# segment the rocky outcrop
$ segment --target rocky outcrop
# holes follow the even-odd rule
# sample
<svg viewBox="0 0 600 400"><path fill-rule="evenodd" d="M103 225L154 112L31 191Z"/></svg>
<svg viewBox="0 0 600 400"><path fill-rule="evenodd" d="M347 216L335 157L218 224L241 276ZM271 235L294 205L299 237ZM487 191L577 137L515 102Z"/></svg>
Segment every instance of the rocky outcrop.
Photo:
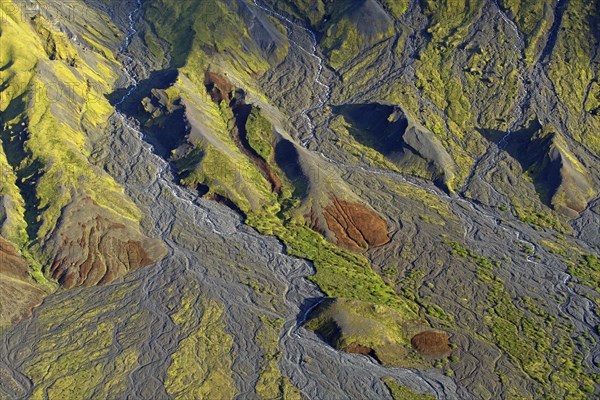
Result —
<svg viewBox="0 0 600 400"><path fill-rule="evenodd" d="M326 299L311 311L307 320L306 327L314 331L331 346L346 352L370 356L381 364L407 367L420 365L422 358L410 350L409 339L411 335L422 330L422 324L395 310L382 305L377 305L349 299Z"/></svg>
<svg viewBox="0 0 600 400"><path fill-rule="evenodd" d="M446 332L436 331L424 331L414 336L411 340L411 344L415 350L424 356L438 358L447 357L452 351L449 340L449 336Z"/></svg>
<svg viewBox="0 0 600 400"><path fill-rule="evenodd" d="M549 126L543 126L535 120L531 128L522 132L515 138L509 141L508 151L521 165L527 176L532 180L541 201L548 206L569 217L574 218L587 208L588 203L596 194L589 171L575 154L572 148L564 137Z"/></svg>
<svg viewBox="0 0 600 400"><path fill-rule="evenodd" d="M107 284L131 271L147 266L166 256L166 249L161 241L148 238L139 232L135 223L122 219L118 223L112 213L98 206L91 199L87 198L69 205L65 210L55 234L44 246L45 251L51 255L50 276L66 288Z"/></svg>
<svg viewBox="0 0 600 400"><path fill-rule="evenodd" d="M442 185L446 185L451 181L455 174L455 165L453 160L440 141L437 137L423 128L410 123L403 136L404 143L408 153L418 157L426 161L433 180ZM406 160L400 160L400 163L406 163Z"/></svg>
<svg viewBox="0 0 600 400"><path fill-rule="evenodd" d="M533 168L537 181L546 188L549 201L554 209L570 217L576 217L587 207L588 201L594 197L595 193L588 173L569 150L564 140L557 134L542 142L541 146L545 153L542 159L534 164Z"/></svg>
<svg viewBox="0 0 600 400"><path fill-rule="evenodd" d="M227 102L231 101L234 87L226 78L219 74L211 71L206 71L205 74L204 84L208 94L210 95L212 101L218 104L222 101L226 101Z"/></svg>
<svg viewBox="0 0 600 400"><path fill-rule="evenodd" d="M361 345L357 343L352 343L341 350L348 353L357 354L368 356L372 358L378 362L381 363L379 359L375 350L369 347Z"/></svg>
<svg viewBox="0 0 600 400"><path fill-rule="evenodd" d="M12 244L0 236L0 327L18 322L18 321L31 315L31 311L35 306L39 305L46 294L39 285L36 284L29 274L29 266L27 262Z"/></svg>
<svg viewBox="0 0 600 400"><path fill-rule="evenodd" d="M388 228L385 220L374 211L360 204L338 199L334 197L330 205L323 209L323 215L327 225L327 229L332 232L338 245L353 250L358 251L381 246L389 242ZM319 226L314 226L315 229L319 230Z"/></svg>
<svg viewBox="0 0 600 400"><path fill-rule="evenodd" d="M333 111L342 116L349 125L349 133L359 142L363 145L375 149L405 172L432 180L442 187L449 188L456 173L456 164L438 137L423 127L415 123L408 118L401 108L390 105L375 103L367 104L348 104L334 107Z"/></svg>

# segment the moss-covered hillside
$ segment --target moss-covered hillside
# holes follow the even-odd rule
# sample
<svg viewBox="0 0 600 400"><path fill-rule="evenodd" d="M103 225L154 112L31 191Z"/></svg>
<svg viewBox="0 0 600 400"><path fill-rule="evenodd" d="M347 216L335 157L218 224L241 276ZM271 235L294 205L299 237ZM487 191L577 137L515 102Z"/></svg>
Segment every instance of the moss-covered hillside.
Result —
<svg viewBox="0 0 600 400"><path fill-rule="evenodd" d="M6 356L0 356L0 395L63 398L117 396L148 398L280 398L592 399L600 396L598 259L600 251L600 3L596 0L455 0L451 1L325 0L75 0L70 6L47 1L32 10L13 0L2 3L0 63L0 255L10 261L0 268L0 295L11 306L0 308L0 326L7 326ZM41 330L40 340L27 334L32 309L31 326ZM7 359L18 360L17 366L4 367ZM96 288L53 292L80 286Z"/></svg>

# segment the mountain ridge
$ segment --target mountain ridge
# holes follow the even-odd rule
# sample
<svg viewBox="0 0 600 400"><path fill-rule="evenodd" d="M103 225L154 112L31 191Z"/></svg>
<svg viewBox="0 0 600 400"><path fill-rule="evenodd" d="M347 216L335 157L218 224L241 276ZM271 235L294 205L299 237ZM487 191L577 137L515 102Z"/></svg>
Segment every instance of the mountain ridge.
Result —
<svg viewBox="0 0 600 400"><path fill-rule="evenodd" d="M25 263L35 264L33 304L48 279L69 286L113 283L95 288L59 290L34 311L33 317L6 329L3 353L20 359L21 367L1 359L0 389L8 396L103 396L110 388L142 397L176 398L233 383L238 396L256 393L260 398L316 397L360 394L390 397L389 376L418 391L442 398L591 398L597 389L598 291L597 283L599 155L594 96L599 41L593 23L599 16L594 4L514 1L438 2L327 2L214 0L182 3L158 0L143 2L79 2L88 12L67 19L68 8L49 3L40 17L3 20L2 42L19 28L35 41L39 80L52 76L61 81L67 73L95 79L103 69L102 98L85 108L87 94L40 108L12 97L2 105L4 172L2 235L17 245L26 261L17 263L22 274ZM370 321L374 309L388 309L405 329L398 344L423 366L413 373L377 365L359 356L336 353L307 327L320 331L313 314L332 304L359 304L357 321ZM438 360L420 357L423 343L413 335L432 330L448 334L450 351ZM183 365L205 361L211 371L197 370L215 385L190 386L172 375ZM100 357L78 354L66 338L81 325L80 339L91 339ZM68 169L67 157L48 161L48 137L75 151L69 158L83 161ZM13 56L3 52L2 93L17 86ZM54 316L65 321L54 337L25 337L29 323L43 331ZM38 122L63 117L75 135L51 137L47 133L61 130ZM341 323L348 314L335 306L330 316L349 338L362 326ZM223 340L196 360L188 349L208 337ZM368 338L338 347L369 355L378 339ZM90 310L80 324L66 319L69 309ZM148 385L120 381L118 370ZM364 15L380 15L375 24L365 24ZM61 364L41 372L62 352ZM55 178L56 191L39 183ZM137 307L128 292L144 298ZM72 362L82 362L81 374L72 368ZM37 350L17 356L24 346ZM17 142L23 155L7 144ZM231 377L218 371L233 368ZM63 300L64 315L55 308ZM94 317L102 328L94 333ZM148 336L151 327L162 335Z"/></svg>

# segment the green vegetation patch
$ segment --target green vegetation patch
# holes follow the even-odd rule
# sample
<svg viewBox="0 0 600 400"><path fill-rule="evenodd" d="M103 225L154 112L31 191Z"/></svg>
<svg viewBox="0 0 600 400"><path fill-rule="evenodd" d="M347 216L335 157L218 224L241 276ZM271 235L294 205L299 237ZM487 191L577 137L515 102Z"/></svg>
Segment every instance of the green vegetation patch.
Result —
<svg viewBox="0 0 600 400"><path fill-rule="evenodd" d="M291 400L299 400L302 398L300 392L291 382L289 378L282 376L278 366L280 360L282 355L279 349L278 337L283 325L283 320L279 319L271 318L267 316L261 316L262 325L257 334L256 340L257 340L264 352L261 362L261 368L259 372L259 378L255 385L255 389L260 398L264 400L278 399Z"/></svg>
<svg viewBox="0 0 600 400"><path fill-rule="evenodd" d="M438 305L431 303L420 296L419 290L423 283L426 273L425 269L419 268L415 268L409 272L406 276L399 280L396 285L399 289L399 293L404 297L418 304L425 312L427 316L435 319L442 326L449 328L454 327L455 316L451 313L446 311ZM390 271L384 268L383 272L384 278L386 275L394 277L398 273L394 268Z"/></svg>
<svg viewBox="0 0 600 400"><path fill-rule="evenodd" d="M367 2L355 2L343 0L327 4L326 10L329 14L329 19L316 27L323 35L320 41L320 46L328 57L330 66L338 70L360 53L363 49L390 38L394 33L393 25L387 14L375 7L373 3ZM367 19L362 16L370 12L371 18Z"/></svg>
<svg viewBox="0 0 600 400"><path fill-rule="evenodd" d="M383 0L384 5L395 18L399 18L408 11L409 2L408 0Z"/></svg>
<svg viewBox="0 0 600 400"><path fill-rule="evenodd" d="M519 220L539 230L544 229L550 229L565 234L571 232L571 229L569 225L565 223L564 218L554 211L546 207L540 206L530 199L514 197L511 201L513 213Z"/></svg>
<svg viewBox="0 0 600 400"><path fill-rule="evenodd" d="M17 245L33 268L32 276L43 283L42 265L48 260L39 251L44 240L52 234L65 207L77 198L88 197L100 206L113 212L116 220L140 221L141 215L135 204L124 195L123 189L113 178L90 162L92 139L97 139L113 109L105 96L112 91L120 66L111 54L100 54L93 45L93 50L84 52L72 44L67 37L42 16L31 19L19 14L20 7L13 7L10 2L2 2L2 45L0 51L0 79L3 89L0 99L1 150L0 163L3 178L0 184L0 194L7 199L6 223L2 233ZM114 37L114 24L101 24L96 31L87 24L82 30L82 42L90 44L95 40L106 44L107 37ZM89 8L72 23L83 23L80 19L103 21L107 18Z"/></svg>
<svg viewBox="0 0 600 400"><path fill-rule="evenodd" d="M169 0L157 0L146 5L146 18L153 26L158 35L171 45L172 67L181 68L192 77L200 77L210 64L225 64L228 70L235 71L248 85L252 81L251 76L264 73L269 66L268 62L263 58L260 51L250 36L244 23L239 16L236 4L228 4L215 0L209 0L201 2L185 2ZM196 83L201 87L202 81L198 80Z"/></svg>
<svg viewBox="0 0 600 400"><path fill-rule="evenodd" d="M407 387L399 383L394 379L390 377L385 377L383 381L389 390L391 395L394 400L435 400L436 398L434 395L418 393Z"/></svg>
<svg viewBox="0 0 600 400"><path fill-rule="evenodd" d="M598 98L599 94L589 91L593 88L592 83L598 80L598 69L593 67L592 59L595 53L594 43L596 43L597 27L599 16L597 3L583 0L574 0L567 3L550 59L548 75L553 82L555 91L559 99L568 109L571 118L566 118L565 121L570 135L576 140L600 155L600 138L597 134L600 130L600 112L583 113L590 98Z"/></svg>
<svg viewBox="0 0 600 400"><path fill-rule="evenodd" d="M271 123L261 114L260 110L254 106L248 118L246 126L247 134L247 138L250 145L260 157L267 161L271 160L273 156L273 128Z"/></svg>
<svg viewBox="0 0 600 400"><path fill-rule="evenodd" d="M383 280L370 266L368 260L363 256L340 248L330 243L320 234L312 230L302 222L291 220L282 221L273 215L248 215L247 223L257 229L260 233L278 236L286 245L288 254L312 261L315 265L317 271L315 276L309 278L317 283L326 295L333 298L350 298L394 308L409 319L417 318L418 306L400 296L390 287Z"/></svg>
<svg viewBox="0 0 600 400"><path fill-rule="evenodd" d="M355 353L368 354L374 357L383 364L410 367L420 366L425 364L422 358L413 351L410 342L411 338L423 328L418 320L413 320L393 309L382 305L366 303L355 300L339 299L326 299L311 312L305 326L314 331L331 345L337 349Z"/></svg>
<svg viewBox="0 0 600 400"><path fill-rule="evenodd" d="M145 330L144 326L150 316L141 310L136 314L128 306L122 311L123 299L139 286L118 287L109 298L90 309L86 307L87 302L82 296L66 299L60 305L56 304L52 307L46 307L44 314L36 316L39 320L34 322L48 329L36 330L38 336L31 350L31 354L22 367L33 384L33 391L30 398L34 400L46 399L50 400L125 397L128 391L130 373L140 366L138 362L138 352L130 338ZM112 356L117 340L122 352ZM115 335L116 326L119 326L119 334Z"/></svg>
<svg viewBox="0 0 600 400"><path fill-rule="evenodd" d="M575 277L583 284L597 291L600 291L600 261L597 255L588 254L580 256L576 263L570 262L568 272Z"/></svg>
<svg viewBox="0 0 600 400"><path fill-rule="evenodd" d="M165 387L168 393L176 399L201 399L205 398L224 399L235 398L236 391L231 369L232 361L232 337L224 331L223 306L214 300L207 300L201 307L202 313L200 321L196 326L196 318L190 318L193 308L192 299L196 294L188 290L184 295L181 308L172 317L173 321L182 329L190 332L189 336L183 338L179 343L177 350L172 356L172 363L167 372Z"/></svg>
<svg viewBox="0 0 600 400"><path fill-rule="evenodd" d="M493 342L508 355L510 361L523 373L526 380L532 383L534 392L545 398L559 398L582 399L588 398L589 391L600 377L598 374L589 373L583 361L583 352L587 348L577 346L573 341L573 325L549 313L543 307L544 299L514 298L507 289L503 280L494 273L494 269L502 267L500 263L491 261L456 243L450 243L454 255L471 259L477 266L478 280L485 285L487 291L485 305L484 322L490 330ZM498 370L500 379L510 379ZM553 396L547 397L550 392Z"/></svg>

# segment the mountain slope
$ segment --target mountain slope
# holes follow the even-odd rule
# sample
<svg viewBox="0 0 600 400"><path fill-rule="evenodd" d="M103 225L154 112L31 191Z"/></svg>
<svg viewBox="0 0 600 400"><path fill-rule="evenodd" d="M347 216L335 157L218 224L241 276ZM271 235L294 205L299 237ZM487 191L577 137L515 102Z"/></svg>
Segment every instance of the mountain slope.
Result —
<svg viewBox="0 0 600 400"><path fill-rule="evenodd" d="M211 0L75 1L84 12L70 15L68 6L49 2L31 18L3 4L2 35L2 139L0 196L1 250L11 262L3 269L2 297L23 289L14 307L2 309L3 343L0 360L0 393L9 398L185 397L330 398L388 398L412 391L442 399L593 398L598 395L598 335L600 295L598 286L600 155L598 145L598 3L577 1L329 1ZM46 87L74 87L74 95L53 101ZM57 284L72 290L59 290L28 314Z"/></svg>
<svg viewBox="0 0 600 400"><path fill-rule="evenodd" d="M3 198L4 210L3 235L26 252L38 279L42 280L39 270L68 287L110 281L122 275L128 270L138 268L164 256L165 251L160 244L147 239L147 257L125 259L119 262L114 259L92 259L89 255L95 245L87 240L89 236L98 235L118 257L128 256L127 241L110 241L109 225L91 226L84 221L102 218L120 226L125 235L138 240L140 212L114 180L91 162L94 143L102 132L112 108L104 96L116 81L119 65L106 46L115 46L119 36L114 24L106 24L106 17L90 11L60 27L53 26L45 12L27 16L14 4L5 3L3 7L2 45L2 160L8 179L3 180ZM84 24L102 25L103 33L91 28L69 38L63 31ZM67 269L81 278L66 279L55 271ZM80 208L81 215L66 215L68 208ZM89 281L84 277L91 271L99 276ZM67 245L68 238L77 242L76 249Z"/></svg>

